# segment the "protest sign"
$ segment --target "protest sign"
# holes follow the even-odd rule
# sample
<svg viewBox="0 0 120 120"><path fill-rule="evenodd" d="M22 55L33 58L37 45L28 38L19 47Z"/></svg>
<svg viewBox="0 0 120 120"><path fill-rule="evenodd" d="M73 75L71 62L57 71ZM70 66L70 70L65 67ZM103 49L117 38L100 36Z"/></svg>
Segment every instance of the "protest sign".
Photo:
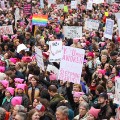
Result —
<svg viewBox="0 0 120 120"><path fill-rule="evenodd" d="M115 13L115 16L117 20L120 19L120 13Z"/></svg>
<svg viewBox="0 0 120 120"><path fill-rule="evenodd" d="M114 21L110 19L106 19L106 23L105 27L104 36L105 38L112 39L113 30L114 22Z"/></svg>
<svg viewBox="0 0 120 120"><path fill-rule="evenodd" d="M60 62L61 61L62 53L62 41L50 41L49 44L49 50L50 54L49 59L50 62Z"/></svg>
<svg viewBox="0 0 120 120"><path fill-rule="evenodd" d="M5 1L3 0L0 1L1 5L1 8L4 9L5 7Z"/></svg>
<svg viewBox="0 0 120 120"><path fill-rule="evenodd" d="M93 2L91 3L99 4L104 3L104 0L90 0L87 2Z"/></svg>
<svg viewBox="0 0 120 120"><path fill-rule="evenodd" d="M58 78L59 80L63 80L64 82L66 81L75 83L80 84L81 75L82 71L83 63L84 59L85 51L84 49L80 49L66 46L63 46L62 57L60 64L60 68Z"/></svg>
<svg viewBox="0 0 120 120"><path fill-rule="evenodd" d="M118 24L119 36L120 38L120 19L118 19Z"/></svg>
<svg viewBox="0 0 120 120"><path fill-rule="evenodd" d="M81 38L82 36L82 27L80 26L63 26L63 29L64 37L69 38L73 38L71 39L76 38Z"/></svg>
<svg viewBox="0 0 120 120"><path fill-rule="evenodd" d="M85 22L85 29L88 30L98 30L99 26L99 23L101 23L97 20L91 19L87 19Z"/></svg>
<svg viewBox="0 0 120 120"><path fill-rule="evenodd" d="M37 60L37 64L41 69L42 67L43 72L44 70L44 65L42 52L39 48L35 47L35 51L36 55L35 55Z"/></svg>
<svg viewBox="0 0 120 120"><path fill-rule="evenodd" d="M58 11L60 8L61 10L64 9L64 4L58 4L57 7Z"/></svg>
<svg viewBox="0 0 120 120"><path fill-rule="evenodd" d="M48 72L52 72L56 74L58 76L59 71L60 70L53 65L49 64L48 65L46 71Z"/></svg>
<svg viewBox="0 0 120 120"><path fill-rule="evenodd" d="M110 14L107 12L105 12L105 16L108 16Z"/></svg>
<svg viewBox="0 0 120 120"><path fill-rule="evenodd" d="M64 12L68 12L68 6L64 6Z"/></svg>
<svg viewBox="0 0 120 120"><path fill-rule="evenodd" d="M56 4L56 0L48 0L48 4Z"/></svg>
<svg viewBox="0 0 120 120"><path fill-rule="evenodd" d="M34 14L32 18L32 25L40 26L44 26L44 28L47 24L48 20L48 15L46 15Z"/></svg>
<svg viewBox="0 0 120 120"><path fill-rule="evenodd" d="M115 77L115 97L114 95L115 99L114 98L115 103L116 103L120 105L120 77Z"/></svg>
<svg viewBox="0 0 120 120"><path fill-rule="evenodd" d="M76 0L77 4L81 4L81 0Z"/></svg>
<svg viewBox="0 0 120 120"><path fill-rule="evenodd" d="M87 8L88 10L92 10L92 4L94 3L90 2L87 2Z"/></svg>
<svg viewBox="0 0 120 120"><path fill-rule="evenodd" d="M71 1L71 9L77 9L77 1Z"/></svg>
<svg viewBox="0 0 120 120"><path fill-rule="evenodd" d="M40 7L43 8L44 8L44 1L42 0L40 0Z"/></svg>
<svg viewBox="0 0 120 120"><path fill-rule="evenodd" d="M31 15L32 11L32 0L31 1L24 3L24 6L23 11L25 15Z"/></svg>
<svg viewBox="0 0 120 120"><path fill-rule="evenodd" d="M0 35L10 34L11 36L13 33L13 29L12 25L7 25L9 26L0 26Z"/></svg>
<svg viewBox="0 0 120 120"><path fill-rule="evenodd" d="M17 27L17 20L19 20L21 18L20 13L20 9L17 7L15 10L15 15L14 13L15 17L15 27Z"/></svg>

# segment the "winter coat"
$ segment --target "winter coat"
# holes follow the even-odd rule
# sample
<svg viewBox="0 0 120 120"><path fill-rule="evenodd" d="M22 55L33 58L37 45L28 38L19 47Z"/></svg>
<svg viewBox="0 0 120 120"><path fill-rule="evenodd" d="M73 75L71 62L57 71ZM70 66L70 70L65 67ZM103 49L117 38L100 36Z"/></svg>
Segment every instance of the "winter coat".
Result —
<svg viewBox="0 0 120 120"><path fill-rule="evenodd" d="M68 87L66 88L67 94L67 96L71 106L73 110L75 115L77 115L79 112L78 107L79 109L79 103L75 103L73 99L73 95L71 91L70 87Z"/></svg>
<svg viewBox="0 0 120 120"><path fill-rule="evenodd" d="M2 106L5 110L9 112L11 108L11 99L14 97L12 97L8 100L6 97L3 99Z"/></svg>
<svg viewBox="0 0 120 120"><path fill-rule="evenodd" d="M60 96L62 95L57 94L55 95L54 95L50 101L50 108L55 112L56 111L56 107L57 105L60 101L64 100L64 97Z"/></svg>
<svg viewBox="0 0 120 120"><path fill-rule="evenodd" d="M34 87L30 86L28 88L28 96L31 103L33 103L34 99L35 98L40 96L40 93L42 89L42 86L38 85L37 86L33 88Z"/></svg>
<svg viewBox="0 0 120 120"><path fill-rule="evenodd" d="M0 107L2 104L3 100L5 96L5 92L0 91Z"/></svg>
<svg viewBox="0 0 120 120"><path fill-rule="evenodd" d="M18 95L16 96L21 96L22 98L22 105L26 108L28 108L29 104L29 99L27 95L25 94L21 94L23 95Z"/></svg>
<svg viewBox="0 0 120 120"><path fill-rule="evenodd" d="M80 118L80 115L75 116L73 120L87 120L88 114L87 112L86 115L84 117Z"/></svg>
<svg viewBox="0 0 120 120"><path fill-rule="evenodd" d="M101 107L101 110L98 115L98 120L106 119L109 120L112 114L112 110L110 106L108 105L103 106L105 107Z"/></svg>

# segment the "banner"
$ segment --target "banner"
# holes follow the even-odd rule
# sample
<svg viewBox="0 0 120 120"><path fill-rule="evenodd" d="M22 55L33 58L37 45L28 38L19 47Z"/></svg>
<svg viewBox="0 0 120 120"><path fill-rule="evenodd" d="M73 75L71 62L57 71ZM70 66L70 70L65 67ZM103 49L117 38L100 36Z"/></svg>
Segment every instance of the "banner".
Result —
<svg viewBox="0 0 120 120"><path fill-rule="evenodd" d="M60 62L61 61L62 53L62 41L50 41L49 44L49 50L50 54L49 59L50 62Z"/></svg>
<svg viewBox="0 0 120 120"><path fill-rule="evenodd" d="M113 30L114 22L114 21L110 19L106 19L106 23L105 27L104 36L105 38L112 39Z"/></svg>
<svg viewBox="0 0 120 120"><path fill-rule="evenodd" d="M42 67L43 72L44 70L44 65L43 58L42 51L36 47L35 46L35 51L36 55L35 55L37 60L37 64L41 69Z"/></svg>
<svg viewBox="0 0 120 120"><path fill-rule="evenodd" d="M58 4L57 7L58 11L59 9L63 10L64 8L64 4Z"/></svg>
<svg viewBox="0 0 120 120"><path fill-rule="evenodd" d="M98 30L99 26L99 23L101 23L97 20L91 19L87 19L85 22L85 29L88 30Z"/></svg>
<svg viewBox="0 0 120 120"><path fill-rule="evenodd" d="M77 1L71 1L71 9L77 9Z"/></svg>
<svg viewBox="0 0 120 120"><path fill-rule="evenodd" d="M87 8L88 10L92 10L92 7L93 3L91 2L87 2Z"/></svg>
<svg viewBox="0 0 120 120"><path fill-rule="evenodd" d="M25 15L31 15L32 13L32 0L29 0L31 1L26 1L28 2L24 3L23 11Z"/></svg>
<svg viewBox="0 0 120 120"><path fill-rule="evenodd" d="M0 35L10 34L11 36L13 33L13 29L12 25L7 25L9 26L0 26Z"/></svg>
<svg viewBox="0 0 120 120"><path fill-rule="evenodd" d="M82 36L82 27L80 26L63 26L63 29L64 37L69 38L73 38L71 39L76 38L81 38Z"/></svg>
<svg viewBox="0 0 120 120"><path fill-rule="evenodd" d="M81 75L82 71L83 63L84 59L85 51L84 49L80 49L66 46L63 46L62 57L60 64L60 68L58 78L59 80L63 80L64 82L66 81L75 83L80 84Z"/></svg>
<svg viewBox="0 0 120 120"><path fill-rule="evenodd" d="M34 14L32 18L32 25L41 26L46 26L48 21L48 15L46 15Z"/></svg>

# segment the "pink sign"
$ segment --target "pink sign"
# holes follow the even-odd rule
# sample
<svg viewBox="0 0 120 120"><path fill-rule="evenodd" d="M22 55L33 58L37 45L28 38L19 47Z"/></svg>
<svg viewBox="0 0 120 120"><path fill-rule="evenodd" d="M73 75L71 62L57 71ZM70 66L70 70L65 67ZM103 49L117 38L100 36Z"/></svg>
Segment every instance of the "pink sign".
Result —
<svg viewBox="0 0 120 120"><path fill-rule="evenodd" d="M13 34L13 29L12 25L7 25L9 26L0 26L0 35L9 34Z"/></svg>
<svg viewBox="0 0 120 120"><path fill-rule="evenodd" d="M63 50L62 59L60 63L60 68L59 72L58 79L65 81L63 82L67 81L80 84L81 75L82 71L83 63L84 59L85 51L84 49L80 49L66 46L63 46Z"/></svg>

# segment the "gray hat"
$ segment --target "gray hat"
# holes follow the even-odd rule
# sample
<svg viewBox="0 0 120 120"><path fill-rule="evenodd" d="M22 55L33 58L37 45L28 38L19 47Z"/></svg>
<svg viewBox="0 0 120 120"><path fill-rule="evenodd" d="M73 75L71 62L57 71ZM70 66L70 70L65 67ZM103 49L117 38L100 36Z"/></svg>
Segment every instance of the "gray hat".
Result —
<svg viewBox="0 0 120 120"><path fill-rule="evenodd" d="M80 107L78 108L83 107L87 110L89 110L89 104L86 102L84 102L80 104L79 106Z"/></svg>
<svg viewBox="0 0 120 120"><path fill-rule="evenodd" d="M89 100L88 97L86 95L82 95L82 97L88 104Z"/></svg>

